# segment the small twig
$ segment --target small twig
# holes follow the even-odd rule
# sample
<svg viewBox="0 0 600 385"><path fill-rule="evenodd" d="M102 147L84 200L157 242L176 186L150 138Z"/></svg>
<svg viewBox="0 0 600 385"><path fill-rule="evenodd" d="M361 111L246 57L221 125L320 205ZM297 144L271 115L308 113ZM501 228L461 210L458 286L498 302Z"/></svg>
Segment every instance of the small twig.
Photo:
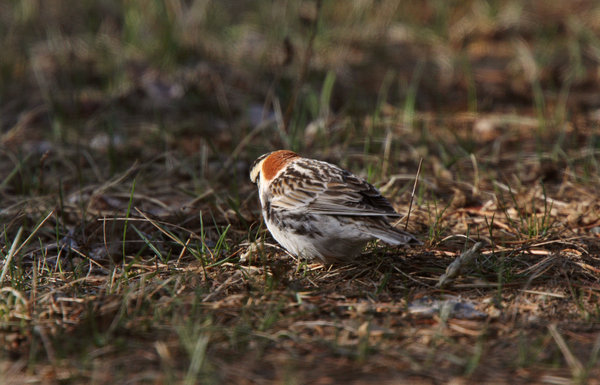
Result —
<svg viewBox="0 0 600 385"><path fill-rule="evenodd" d="M444 286L448 281L457 276L460 272L462 267L471 263L478 254L479 256L479 250L483 247L484 243L482 242L478 242L468 250L464 252L458 257L446 268L446 272L440 276L438 282L435 286L436 288L440 288Z"/></svg>
<svg viewBox="0 0 600 385"><path fill-rule="evenodd" d="M404 230L407 230L408 225L412 207L415 193L419 178L422 164L424 158L420 158L420 161L418 167L417 173L413 187L413 188L409 205L409 208L405 225Z"/></svg>

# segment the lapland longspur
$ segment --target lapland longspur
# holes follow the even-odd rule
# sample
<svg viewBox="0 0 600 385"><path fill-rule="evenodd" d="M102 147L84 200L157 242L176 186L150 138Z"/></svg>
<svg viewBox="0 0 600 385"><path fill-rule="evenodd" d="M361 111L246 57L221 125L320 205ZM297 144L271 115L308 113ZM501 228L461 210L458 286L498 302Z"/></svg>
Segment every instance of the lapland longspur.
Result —
<svg viewBox="0 0 600 385"><path fill-rule="evenodd" d="M351 261L361 250L368 241L379 239L391 245L404 245L410 243L420 243L414 236L391 226L387 220L399 215L377 189L366 181L335 165L321 161L302 157L292 151L281 150L261 155L254 163L250 171L250 178L258 187L263 216L268 229L277 242L293 255L310 259L315 258L326 264Z"/></svg>

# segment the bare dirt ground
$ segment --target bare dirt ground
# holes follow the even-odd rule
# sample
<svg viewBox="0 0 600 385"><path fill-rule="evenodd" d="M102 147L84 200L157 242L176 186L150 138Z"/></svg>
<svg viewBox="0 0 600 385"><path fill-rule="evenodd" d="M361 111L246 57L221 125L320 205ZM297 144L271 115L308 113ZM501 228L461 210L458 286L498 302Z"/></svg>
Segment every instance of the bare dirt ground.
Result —
<svg viewBox="0 0 600 385"><path fill-rule="evenodd" d="M403 2L209 2L193 1L21 2L0 4L0 188L0 384L217 383L284 384L600 383L600 6L592 1L562 2L533 1ZM256 188L248 179L248 168L258 155L277 148L289 148L308 156L336 163L373 182L401 213L407 213L416 170L424 159L407 227L425 244L406 250L373 243L353 265L327 266L292 258L276 245L262 224ZM472 248L476 250L452 273L446 268Z"/></svg>

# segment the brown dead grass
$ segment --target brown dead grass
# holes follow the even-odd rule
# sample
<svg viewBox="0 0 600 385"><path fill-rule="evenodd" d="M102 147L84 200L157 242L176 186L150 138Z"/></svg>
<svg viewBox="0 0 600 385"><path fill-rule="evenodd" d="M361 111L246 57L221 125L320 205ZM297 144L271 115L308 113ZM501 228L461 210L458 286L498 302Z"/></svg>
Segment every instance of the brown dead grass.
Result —
<svg viewBox="0 0 600 385"><path fill-rule="evenodd" d="M600 376L600 192L598 114L598 5L586 1L564 4L471 1L461 6L383 2L342 8L332 3L247 4L236 12L223 5L196 6L167 2L67 6L59 0L53 8L28 9L27 2L6 6L0 14L7 34L0 47L15 54L1 57L3 102L0 113L0 256L6 272L0 291L0 383L307 383L597 383ZM421 157L424 163L408 228L426 242L422 247L398 250L373 243L354 265L325 266L294 260L275 245L261 223L255 187L247 179L248 167L257 155L278 147L291 147L306 155L337 163L375 182L401 213L407 211L414 174ZM443 287L436 286L447 267L478 240L483 248ZM327 73L336 77L330 96L325 86Z"/></svg>

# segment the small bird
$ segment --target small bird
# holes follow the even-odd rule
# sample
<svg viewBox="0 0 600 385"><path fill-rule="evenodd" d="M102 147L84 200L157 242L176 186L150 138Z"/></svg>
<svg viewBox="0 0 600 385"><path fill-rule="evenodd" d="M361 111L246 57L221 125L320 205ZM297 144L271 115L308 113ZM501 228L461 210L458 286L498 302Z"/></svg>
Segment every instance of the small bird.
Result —
<svg viewBox="0 0 600 385"><path fill-rule="evenodd" d="M365 244L372 240L379 239L391 245L405 245L411 243L421 244L413 235L391 226L387 219L400 216L374 186L338 166L322 161L304 158L289 150L280 150L265 154L257 158L250 170L250 178L258 187L263 216L268 229L277 242L293 255L310 259L316 258L326 264L350 262L362 249Z"/></svg>

